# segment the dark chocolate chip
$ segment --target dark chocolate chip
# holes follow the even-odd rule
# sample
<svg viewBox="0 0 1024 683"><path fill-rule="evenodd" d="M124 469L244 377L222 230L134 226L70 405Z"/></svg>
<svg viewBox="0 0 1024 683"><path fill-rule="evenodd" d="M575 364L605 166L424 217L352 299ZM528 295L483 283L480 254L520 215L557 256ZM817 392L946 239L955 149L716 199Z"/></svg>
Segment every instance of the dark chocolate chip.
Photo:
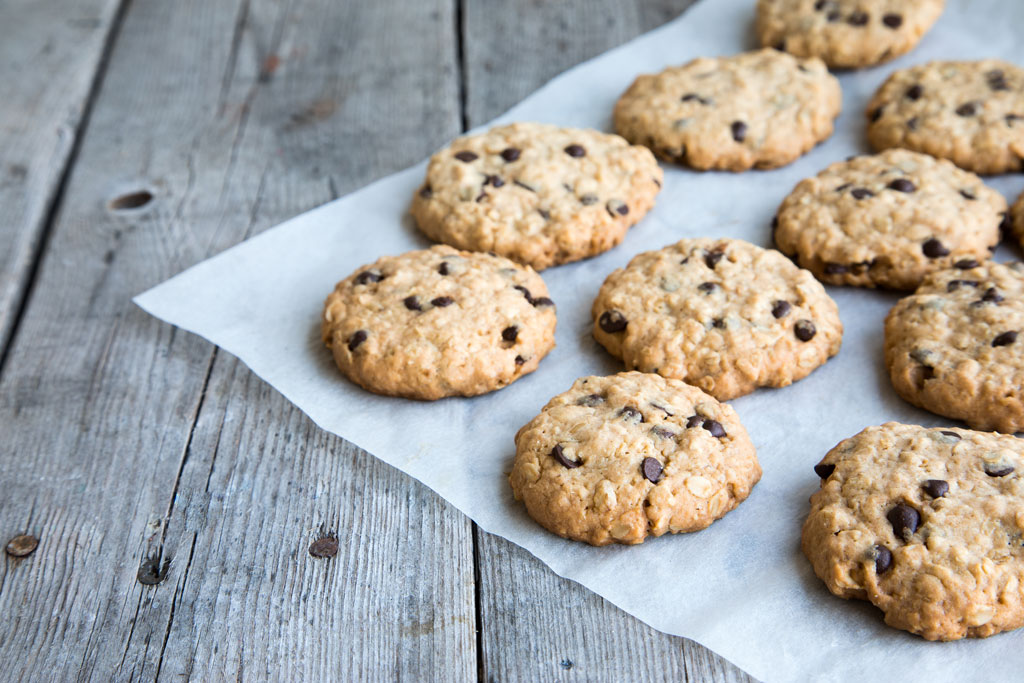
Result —
<svg viewBox="0 0 1024 683"><path fill-rule="evenodd" d="M576 468L582 465L582 460L570 460L564 453L563 447L560 445L556 445L549 454L565 467L571 469Z"/></svg>
<svg viewBox="0 0 1024 683"><path fill-rule="evenodd" d="M659 461L651 457L645 457L641 464L641 471L644 478L653 483L656 484L661 480L663 472L663 466Z"/></svg>
<svg viewBox="0 0 1024 683"><path fill-rule="evenodd" d="M985 473L989 476L994 477L1003 477L1011 474L1014 470L1013 466L1005 464L985 463L983 468Z"/></svg>
<svg viewBox="0 0 1024 683"><path fill-rule="evenodd" d="M5 550L9 556L18 558L25 557L32 554L38 546L39 542L35 536L27 534L21 534L10 539L6 545Z"/></svg>
<svg viewBox="0 0 1024 683"><path fill-rule="evenodd" d="M882 574L888 571L892 565L893 559L891 551L883 545L876 545L874 548L874 555L876 574Z"/></svg>
<svg viewBox="0 0 1024 683"><path fill-rule="evenodd" d="M709 294L715 291L718 286L715 282L704 282L697 286L699 291L705 294Z"/></svg>
<svg viewBox="0 0 1024 683"><path fill-rule="evenodd" d="M773 317L777 319L783 318L791 312L792 306L788 301L778 300L773 303L772 312Z"/></svg>
<svg viewBox="0 0 1024 683"><path fill-rule="evenodd" d="M952 292L964 287L971 287L975 288L979 287L981 282L969 280L952 280L947 283L947 292Z"/></svg>
<svg viewBox="0 0 1024 683"><path fill-rule="evenodd" d="M446 276L450 274L450 270L448 262L442 262L438 267L438 271L440 275Z"/></svg>
<svg viewBox="0 0 1024 683"><path fill-rule="evenodd" d="M948 491L950 487L947 481L935 479L931 479L926 481L921 485L924 492L933 498L942 498Z"/></svg>
<svg viewBox="0 0 1024 683"><path fill-rule="evenodd" d="M607 202L606 209L611 216L615 217L617 213L619 215L624 216L629 213L629 209L628 205L620 200L612 199Z"/></svg>
<svg viewBox="0 0 1024 683"><path fill-rule="evenodd" d="M363 343L367 338L367 332L364 330L357 330L349 339L347 345L349 350L353 351Z"/></svg>
<svg viewBox="0 0 1024 683"><path fill-rule="evenodd" d="M956 114L962 117L967 117L974 116L977 112L977 104L974 102L967 102L957 107L955 111Z"/></svg>
<svg viewBox="0 0 1024 683"><path fill-rule="evenodd" d="M599 325L602 330L607 333L613 333L620 332L626 329L628 322L622 313L616 310L604 311L599 318Z"/></svg>
<svg viewBox="0 0 1024 683"><path fill-rule="evenodd" d="M881 117L884 112L884 106L881 106L869 113L869 118L870 122L877 122Z"/></svg>
<svg viewBox="0 0 1024 683"><path fill-rule="evenodd" d="M529 290L525 287L521 285L514 285L513 289L520 291L524 296L528 302L532 303L533 299Z"/></svg>
<svg viewBox="0 0 1024 683"><path fill-rule="evenodd" d="M816 328L812 321L804 319L801 319L796 322L794 326L794 333L799 340L806 342L811 340L816 334Z"/></svg>
<svg viewBox="0 0 1024 683"><path fill-rule="evenodd" d="M422 307L417 296L409 296L403 299L403 303L407 309L415 311L421 311Z"/></svg>
<svg viewBox="0 0 1024 683"><path fill-rule="evenodd" d="M922 245L923 253L930 258L937 258L949 255L950 250L937 239L935 238L931 238Z"/></svg>
<svg viewBox="0 0 1024 683"><path fill-rule="evenodd" d="M717 438L722 438L726 436L726 432L720 422L709 418L703 419L703 428L711 433L711 435Z"/></svg>
<svg viewBox="0 0 1024 683"><path fill-rule="evenodd" d="M539 297L530 301L535 308L550 307L555 305L552 299L548 297Z"/></svg>
<svg viewBox="0 0 1024 683"><path fill-rule="evenodd" d="M531 186L518 180L514 180L513 183L517 186L531 192L535 192L535 189Z"/></svg>
<svg viewBox="0 0 1024 683"><path fill-rule="evenodd" d="M962 189L961 188L960 193L965 199L973 201L977 199L977 196L972 192L968 190Z"/></svg>
<svg viewBox="0 0 1024 683"><path fill-rule="evenodd" d="M716 250L717 251L706 252L704 258L705 263L708 268L714 269L717 264L724 256L724 252Z"/></svg>
<svg viewBox="0 0 1024 683"><path fill-rule="evenodd" d="M701 415L695 414L687 419L686 426L688 428L693 428L699 426L703 423L704 419Z"/></svg>
<svg viewBox="0 0 1024 683"><path fill-rule="evenodd" d="M370 283L375 283L384 279L384 275L377 271L364 271L357 276L354 281L356 285L364 285Z"/></svg>
<svg viewBox="0 0 1024 683"><path fill-rule="evenodd" d="M841 13L837 10L831 10L826 16L827 21L831 23L838 21L841 17Z"/></svg>
<svg viewBox="0 0 1024 683"><path fill-rule="evenodd" d="M1012 125L1014 122L1024 120L1024 115L1014 114L1016 113L1006 114L1005 119L1007 125Z"/></svg>
<svg viewBox="0 0 1024 683"><path fill-rule="evenodd" d="M637 408L630 406L625 406L619 411L618 416L624 418L626 421L636 423L641 423L645 421L643 415Z"/></svg>
<svg viewBox="0 0 1024 683"><path fill-rule="evenodd" d="M856 199L861 200L866 198L875 197L874 193L866 188L855 188L851 191L851 195Z"/></svg>
<svg viewBox="0 0 1024 683"><path fill-rule="evenodd" d="M865 26L869 21L869 16L866 12L860 11L855 11L849 15L847 19L847 23L853 26Z"/></svg>
<svg viewBox="0 0 1024 683"><path fill-rule="evenodd" d="M981 301L988 303L1000 303L1005 300L995 287L989 287L982 297Z"/></svg>
<svg viewBox="0 0 1024 683"><path fill-rule="evenodd" d="M478 203L482 202L490 196L485 192L482 192L476 197L475 201Z"/></svg>
<svg viewBox="0 0 1024 683"><path fill-rule="evenodd" d="M895 29L900 27L903 22L903 16L894 13L884 14L882 21L885 26Z"/></svg>
<svg viewBox="0 0 1024 683"><path fill-rule="evenodd" d="M442 297L437 297L431 300L431 304L436 307L445 307L450 305L454 303L454 299L450 297L446 296L440 296Z"/></svg>
<svg viewBox="0 0 1024 683"><path fill-rule="evenodd" d="M550 220L551 215L549 210L541 208L538 208L537 210L540 216L546 220Z"/></svg>
<svg viewBox="0 0 1024 683"><path fill-rule="evenodd" d="M510 147L503 150L500 154L504 161L508 162L512 162L518 160L520 156L521 152L518 148Z"/></svg>
<svg viewBox="0 0 1024 683"><path fill-rule="evenodd" d="M973 259L961 259L954 264L955 267L962 270L972 269L977 267L981 264L977 260Z"/></svg>
<svg viewBox="0 0 1024 683"><path fill-rule="evenodd" d="M584 396L577 400L577 405L588 407L595 407L605 402L605 398L603 396L596 394L590 394L585 396Z"/></svg>
<svg viewBox="0 0 1024 683"><path fill-rule="evenodd" d="M814 11L821 11L825 8L827 4L827 0L816 0L814 7Z"/></svg>
<svg viewBox="0 0 1024 683"><path fill-rule="evenodd" d="M990 88L995 91L1002 91L1009 90L1009 86L1005 79L1005 73L1001 70L997 69L986 72L986 78Z"/></svg>
<svg viewBox="0 0 1024 683"><path fill-rule="evenodd" d="M430 185L424 185L419 192L420 197L427 199L431 198L433 196L432 189Z"/></svg>
<svg viewBox="0 0 1024 683"><path fill-rule="evenodd" d="M494 175L490 175L485 178L484 186L485 185L489 184L495 188L499 188L503 186L505 182L500 176Z"/></svg>
<svg viewBox="0 0 1024 683"><path fill-rule="evenodd" d="M460 161L467 163L471 162L477 159L478 155L473 152L469 151L461 151L454 154L454 157Z"/></svg>
<svg viewBox="0 0 1024 683"><path fill-rule="evenodd" d="M904 178L897 178L890 182L887 187L893 190L905 193L912 193L916 191L916 186L910 181Z"/></svg>
<svg viewBox="0 0 1024 683"><path fill-rule="evenodd" d="M654 403L651 403L651 407L652 407L663 412L670 417L674 415L671 411L664 407Z"/></svg>
<svg viewBox="0 0 1024 683"><path fill-rule="evenodd" d="M507 342L515 342L519 333L519 329L517 325L512 325L505 328L502 332L502 339Z"/></svg>
<svg viewBox="0 0 1024 683"><path fill-rule="evenodd" d="M889 510L886 516L892 527L896 537L905 541L918 529L920 522L920 515L918 511L909 505L903 503L899 503Z"/></svg>
<svg viewBox="0 0 1024 683"><path fill-rule="evenodd" d="M951 431L940 431L941 434L960 440L962 438L958 433Z"/></svg>
<svg viewBox="0 0 1024 683"><path fill-rule="evenodd" d="M585 206L589 206L594 204L598 202L599 200L598 196L594 194L585 194L579 198L581 203Z"/></svg>
<svg viewBox="0 0 1024 683"><path fill-rule="evenodd" d="M734 121L731 125L731 131L733 139L737 142L743 142L747 136L748 127L746 123L742 121Z"/></svg>
<svg viewBox="0 0 1024 683"><path fill-rule="evenodd" d="M993 347L1005 346L1013 344L1017 339L1018 335L1018 331L1008 331L1002 333L995 337L991 343Z"/></svg>
<svg viewBox="0 0 1024 683"><path fill-rule="evenodd" d="M726 325L723 318L713 318L712 323L713 327L717 329L725 329Z"/></svg>
<svg viewBox="0 0 1024 683"><path fill-rule="evenodd" d="M518 366L525 364L526 360L523 356L519 355L517 355L514 360L515 365Z"/></svg>
<svg viewBox="0 0 1024 683"><path fill-rule="evenodd" d="M710 100L708 100L695 93L686 93L681 99L682 102L696 101L701 104L706 105L710 104Z"/></svg>
<svg viewBox="0 0 1024 683"><path fill-rule="evenodd" d="M328 536L317 539L309 546L308 551L311 556L318 558L329 558L333 557L337 554L339 547L338 538Z"/></svg>
<svg viewBox="0 0 1024 683"><path fill-rule="evenodd" d="M824 264L823 270L826 275L832 275L849 273L849 269L848 265L836 263L828 262Z"/></svg>
<svg viewBox="0 0 1024 683"><path fill-rule="evenodd" d="M585 148L580 145L576 144L572 144L564 148L564 152L570 156L576 158L580 158L585 156L586 152Z"/></svg>
<svg viewBox="0 0 1024 683"><path fill-rule="evenodd" d="M908 88L905 94L906 97L912 100L917 100L921 97L923 93L923 87L919 84L915 84Z"/></svg>
<svg viewBox="0 0 1024 683"><path fill-rule="evenodd" d="M835 468L835 464L828 464L822 463L814 466L814 472L822 479L827 479L834 472Z"/></svg>

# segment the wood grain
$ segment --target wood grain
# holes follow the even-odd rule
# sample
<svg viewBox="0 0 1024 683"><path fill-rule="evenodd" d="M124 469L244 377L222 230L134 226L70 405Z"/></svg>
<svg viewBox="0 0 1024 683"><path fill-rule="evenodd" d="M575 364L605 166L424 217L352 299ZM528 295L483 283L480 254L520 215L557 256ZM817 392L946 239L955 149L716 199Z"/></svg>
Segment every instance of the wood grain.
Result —
<svg viewBox="0 0 1024 683"><path fill-rule="evenodd" d="M476 530L479 574L478 589L482 630L481 667L487 680L653 680L750 681L743 671L694 642L657 632L576 583L558 577L529 553L504 539ZM658 2L606 0L504 0L500 2L468 2L465 13L466 113L470 128L487 122L564 70L655 27L684 11L695 0L665 0Z"/></svg>
<svg viewBox="0 0 1024 683"><path fill-rule="evenodd" d="M454 7L448 0L399 2L134 0L126 14L0 383L0 423L5 425L0 476L0 534L34 533L41 545L28 559L0 559L0 667L6 679L329 679L338 677L466 680L476 671L471 526L433 493L374 459L313 427L306 418L231 357L132 308L129 296L258 231L422 157L459 130ZM332 559L311 557L306 548L321 535L336 535L340 549ZM143 199L139 207L114 209L127 194Z"/></svg>

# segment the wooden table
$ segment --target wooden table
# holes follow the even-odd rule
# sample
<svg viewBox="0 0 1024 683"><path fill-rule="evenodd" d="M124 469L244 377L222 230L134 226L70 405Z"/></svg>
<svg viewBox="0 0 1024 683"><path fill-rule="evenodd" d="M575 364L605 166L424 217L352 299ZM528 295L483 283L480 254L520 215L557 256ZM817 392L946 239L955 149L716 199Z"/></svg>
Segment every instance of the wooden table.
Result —
<svg viewBox="0 0 1024 683"><path fill-rule="evenodd" d="M559 578L525 551L480 530L430 490L340 439L324 433L237 360L201 339L149 317L130 303L131 296L256 233L422 159L461 131L489 120L565 69L677 16L692 0L5 0L0 3L0 401L0 540L27 533L40 540L32 555L0 558L0 678L61 680L378 679L433 680L744 680L744 673L690 641L660 634L572 582ZM334 557L312 558L309 545L325 535L339 539Z"/></svg>

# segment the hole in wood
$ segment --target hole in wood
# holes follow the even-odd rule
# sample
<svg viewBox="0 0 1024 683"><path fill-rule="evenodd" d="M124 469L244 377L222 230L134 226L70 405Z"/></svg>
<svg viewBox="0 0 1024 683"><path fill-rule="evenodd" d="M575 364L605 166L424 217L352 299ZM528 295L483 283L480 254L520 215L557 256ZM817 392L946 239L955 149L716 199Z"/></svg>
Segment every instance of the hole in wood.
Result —
<svg viewBox="0 0 1024 683"><path fill-rule="evenodd" d="M128 210L142 207L149 203L153 198L152 193L146 190L142 190L136 192L128 193L115 198L110 201L109 206L111 210Z"/></svg>

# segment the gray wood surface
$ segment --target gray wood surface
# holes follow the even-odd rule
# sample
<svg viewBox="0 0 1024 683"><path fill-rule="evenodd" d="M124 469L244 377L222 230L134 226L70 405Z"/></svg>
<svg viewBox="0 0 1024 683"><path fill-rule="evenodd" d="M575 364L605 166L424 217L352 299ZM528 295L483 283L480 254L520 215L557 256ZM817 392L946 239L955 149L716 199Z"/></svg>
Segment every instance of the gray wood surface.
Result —
<svg viewBox="0 0 1024 683"><path fill-rule="evenodd" d="M0 201L9 196L32 204L0 227L22 254L0 263L0 398L0 542L25 531L41 538L34 555L0 561L0 680L326 679L491 680L743 680L743 673L693 643L658 633L575 584L560 578L523 550L481 532L430 490L341 440L325 434L238 361L198 338L151 319L130 304L130 296L265 228L423 158L465 127L490 119L562 70L675 16L693 0L388 0L345 2L330 0L132 0L121 13L113 0L22 0L0 5L0 57L12 41L10 17L69 16L90 5L101 8L95 36L76 43L55 27L36 26L21 44L60 42L64 60L25 60L10 73L21 101L57 101L72 109L70 129L82 128L76 147L55 147L42 114L33 126L21 110L0 100L0 151L32 169L34 195L0 182ZM333 557L312 558L309 544L324 537L338 539ZM52 92L43 84L53 73L70 80Z"/></svg>

